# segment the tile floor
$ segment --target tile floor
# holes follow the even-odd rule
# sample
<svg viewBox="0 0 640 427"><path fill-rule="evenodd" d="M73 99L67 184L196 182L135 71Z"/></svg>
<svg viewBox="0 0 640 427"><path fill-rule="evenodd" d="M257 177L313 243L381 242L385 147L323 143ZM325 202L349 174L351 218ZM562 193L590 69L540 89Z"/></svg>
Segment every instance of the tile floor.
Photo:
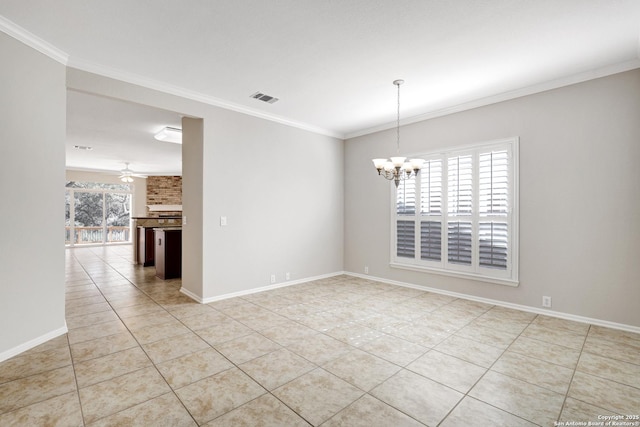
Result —
<svg viewBox="0 0 640 427"><path fill-rule="evenodd" d="M346 276L341 276L202 305L179 293L180 280L162 281L154 278L154 269L132 265L130 246L67 250L67 313L68 333L0 364L0 426L8 426L286 426L552 426L557 421L599 421L599 415L640 415L640 339L638 335Z"/></svg>

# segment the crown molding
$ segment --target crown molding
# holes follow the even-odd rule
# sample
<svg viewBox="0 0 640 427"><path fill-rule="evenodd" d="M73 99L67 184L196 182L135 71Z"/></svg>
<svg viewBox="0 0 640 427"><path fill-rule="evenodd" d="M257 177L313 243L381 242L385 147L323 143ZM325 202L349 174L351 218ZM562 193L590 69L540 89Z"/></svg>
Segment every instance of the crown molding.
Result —
<svg viewBox="0 0 640 427"><path fill-rule="evenodd" d="M250 108L191 90L135 74L87 61L74 58L70 58L68 66L77 69L110 78L177 96L210 105L252 116L275 122L288 126L323 135L340 139L344 139L344 134L339 133L304 123L291 120L286 118Z"/></svg>
<svg viewBox="0 0 640 427"><path fill-rule="evenodd" d="M402 119L400 123L401 126L423 121L493 104L518 98L591 80L640 68L640 52L639 57L629 61L615 64L557 79L499 94L474 100L453 106ZM381 131L391 129L396 127L396 121L348 133L345 135L345 139L349 139L370 134Z"/></svg>
<svg viewBox="0 0 640 427"><path fill-rule="evenodd" d="M64 65L67 65L69 59L69 55L61 50L9 20L0 15L0 30L8 35L34 49L56 61Z"/></svg>

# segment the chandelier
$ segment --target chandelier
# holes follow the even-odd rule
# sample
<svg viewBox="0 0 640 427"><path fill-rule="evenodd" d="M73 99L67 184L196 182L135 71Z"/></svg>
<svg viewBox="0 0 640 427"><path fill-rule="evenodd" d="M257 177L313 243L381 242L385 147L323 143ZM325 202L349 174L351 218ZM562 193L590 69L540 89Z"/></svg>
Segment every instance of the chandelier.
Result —
<svg viewBox="0 0 640 427"><path fill-rule="evenodd" d="M388 180L393 180L397 188L400 182L417 176L425 160L421 159L410 159L407 161L406 157L397 156L386 159L378 158L372 160L379 176L381 176ZM397 86L397 124L396 128L397 144L397 152L400 153L400 87L404 82L404 80L399 79L392 82Z"/></svg>

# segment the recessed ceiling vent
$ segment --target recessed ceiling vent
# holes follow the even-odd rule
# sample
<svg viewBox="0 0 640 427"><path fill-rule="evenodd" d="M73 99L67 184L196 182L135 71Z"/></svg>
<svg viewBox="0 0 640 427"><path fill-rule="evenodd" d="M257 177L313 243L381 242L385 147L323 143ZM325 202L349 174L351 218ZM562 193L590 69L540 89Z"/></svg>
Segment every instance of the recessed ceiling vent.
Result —
<svg viewBox="0 0 640 427"><path fill-rule="evenodd" d="M278 101L279 99L272 96L270 96L260 92L253 93L250 97L258 100L272 104Z"/></svg>

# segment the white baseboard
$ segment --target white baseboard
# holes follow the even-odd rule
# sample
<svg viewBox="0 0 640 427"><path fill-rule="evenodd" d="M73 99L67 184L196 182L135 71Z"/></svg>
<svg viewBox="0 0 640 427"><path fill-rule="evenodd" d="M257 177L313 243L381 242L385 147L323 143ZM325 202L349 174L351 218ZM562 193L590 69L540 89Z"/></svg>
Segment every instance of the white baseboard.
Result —
<svg viewBox="0 0 640 427"><path fill-rule="evenodd" d="M236 297L243 296L276 289L305 283L317 280L333 277L347 273L341 271L332 273L295 280L280 283L257 288L253 288L248 290L230 293L207 298L203 298L182 287L181 287L180 292L200 303L204 304Z"/></svg>
<svg viewBox="0 0 640 427"><path fill-rule="evenodd" d="M346 275L384 283L415 289L446 295L450 296L494 305L553 317L615 329L636 333L640 333L640 327L603 320L550 310L517 304L460 293L403 282L350 272L344 272Z"/></svg>
<svg viewBox="0 0 640 427"><path fill-rule="evenodd" d="M0 353L0 362L4 361L21 353L37 346L68 332L68 330L65 321L65 325L61 328L51 331L41 336L31 340L18 346L8 350Z"/></svg>

